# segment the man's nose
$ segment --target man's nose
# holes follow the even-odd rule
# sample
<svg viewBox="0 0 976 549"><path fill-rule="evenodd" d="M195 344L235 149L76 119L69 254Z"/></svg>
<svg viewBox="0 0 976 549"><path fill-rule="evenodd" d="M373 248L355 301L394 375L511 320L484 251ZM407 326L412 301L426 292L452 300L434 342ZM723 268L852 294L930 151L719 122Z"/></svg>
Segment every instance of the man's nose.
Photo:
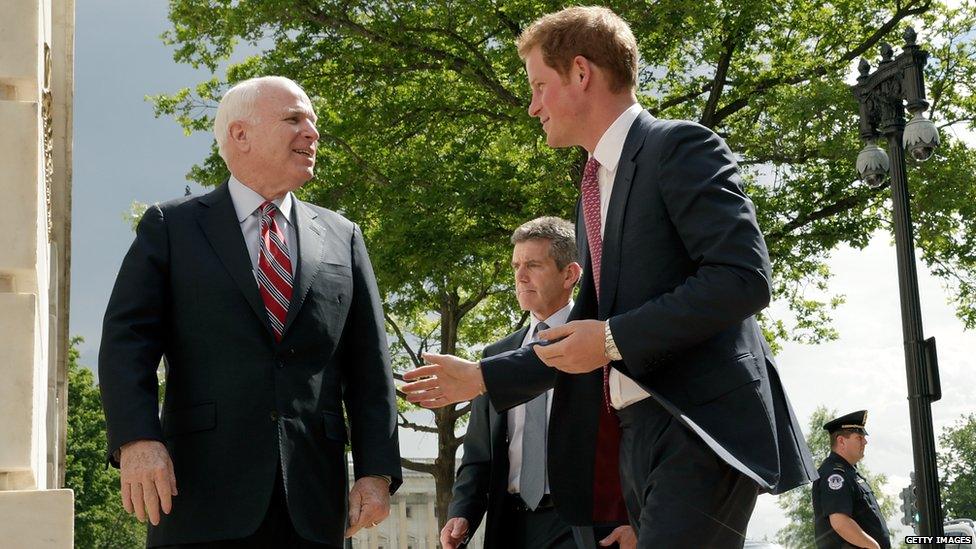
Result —
<svg viewBox="0 0 976 549"><path fill-rule="evenodd" d="M313 141L317 141L319 139L320 135L315 126L311 121L308 121L303 129L303 136Z"/></svg>
<svg viewBox="0 0 976 549"><path fill-rule="evenodd" d="M533 93L530 103L528 107L528 112L529 116L534 117L538 117L541 106L537 100L536 93Z"/></svg>

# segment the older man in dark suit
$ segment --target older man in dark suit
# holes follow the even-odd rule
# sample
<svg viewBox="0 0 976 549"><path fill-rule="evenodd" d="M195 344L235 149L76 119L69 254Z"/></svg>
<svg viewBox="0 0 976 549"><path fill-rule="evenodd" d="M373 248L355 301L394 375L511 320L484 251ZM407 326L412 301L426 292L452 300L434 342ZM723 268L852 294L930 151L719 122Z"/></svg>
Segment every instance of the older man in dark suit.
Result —
<svg viewBox="0 0 976 549"><path fill-rule="evenodd" d="M496 409L504 410L555 386L549 447L551 493L558 512L574 525L592 522L606 503L606 481L600 478L601 464L619 457L620 477L631 523L638 532L639 547L741 547L758 492L780 493L817 477L808 450L784 392L772 356L754 315L769 303L772 285L769 259L751 201L744 194L735 159L721 138L707 128L690 122L657 120L636 103L637 44L627 24L607 8L575 7L542 17L526 29L518 41L532 91L529 113L540 120L550 147L582 146L589 154L580 187L577 241L584 264L580 291L568 324L539 334L553 344L512 351L474 363L436 354L406 378L429 377L406 387L411 399L431 408L471 398L485 390ZM599 415L581 403L603 402Z"/></svg>
<svg viewBox="0 0 976 549"><path fill-rule="evenodd" d="M393 386L379 295L359 227L336 213L298 200L290 193L312 177L318 136L311 101L296 83L279 76L245 80L227 92L216 113L214 134L232 177L213 192L150 207L139 224L136 238L122 264L105 316L99 360L100 384L107 423L110 461L121 468L122 503L128 511L150 521L149 546L340 547L344 536L383 520L389 513L389 495L401 482ZM156 372L161 355L167 359L165 400L159 415ZM346 442L351 442L356 481L347 496Z"/></svg>

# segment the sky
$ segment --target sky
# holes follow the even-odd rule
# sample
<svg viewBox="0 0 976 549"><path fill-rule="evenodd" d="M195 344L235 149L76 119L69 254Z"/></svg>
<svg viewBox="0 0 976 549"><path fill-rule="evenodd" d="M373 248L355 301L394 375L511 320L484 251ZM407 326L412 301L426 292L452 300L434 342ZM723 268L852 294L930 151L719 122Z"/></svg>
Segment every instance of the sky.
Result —
<svg viewBox="0 0 976 549"><path fill-rule="evenodd" d="M70 332L85 338L80 347L82 365L95 367L102 319L119 264L134 235L123 217L133 201L149 203L183 196L186 172L207 155L212 137L201 133L187 137L172 118L155 119L146 94L170 93L208 78L209 74L172 61L172 51L158 37L167 28L166 3L123 0L89 0L76 4L75 114ZM786 343L778 356L780 373L801 423L806 427L811 413L822 404L841 413L868 408L869 441L865 463L872 471L889 476L886 492L896 496L907 483L912 464L911 444L894 249L889 235L878 233L865 250L838 249L829 262L834 274L830 291L846 296L847 301L832 315L840 337L835 341L814 346ZM921 302L925 335L937 337L944 398L932 406L936 434L976 408L976 334L964 331L949 302L951 293L919 264ZM750 538L772 537L786 522L771 496L761 496L749 528ZM404 456L431 457L437 452L434 438L406 431L400 436ZM786 307L776 302L770 311L774 317L787 317ZM896 517L890 526L905 534ZM189 184L194 195L205 191L198 186ZM852 165L857 151L850 152Z"/></svg>

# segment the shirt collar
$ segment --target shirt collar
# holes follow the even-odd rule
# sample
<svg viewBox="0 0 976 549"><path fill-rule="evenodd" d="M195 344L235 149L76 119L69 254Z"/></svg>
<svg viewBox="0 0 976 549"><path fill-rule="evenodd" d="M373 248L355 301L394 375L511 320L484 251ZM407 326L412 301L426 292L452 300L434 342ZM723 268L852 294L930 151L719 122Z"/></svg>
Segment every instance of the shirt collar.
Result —
<svg viewBox="0 0 976 549"><path fill-rule="evenodd" d="M611 172L616 170L627 135L633 123L643 109L639 103L634 103L622 113L618 117L605 132L598 142L592 156L596 158L599 164Z"/></svg>
<svg viewBox="0 0 976 549"><path fill-rule="evenodd" d="M570 313L574 304L573 300L570 300L565 306L554 313L544 320L547 326L551 328L563 325L567 322ZM541 321L532 314L530 316L529 334L533 333L536 327Z"/></svg>
<svg viewBox="0 0 976 549"><path fill-rule="evenodd" d="M253 214L265 201L263 197L255 191L241 182L231 175L228 182L228 186L231 197L239 223L243 222L247 218ZM292 193L288 192L282 197L273 201L282 215L275 218L277 219L284 219L287 223L291 224Z"/></svg>

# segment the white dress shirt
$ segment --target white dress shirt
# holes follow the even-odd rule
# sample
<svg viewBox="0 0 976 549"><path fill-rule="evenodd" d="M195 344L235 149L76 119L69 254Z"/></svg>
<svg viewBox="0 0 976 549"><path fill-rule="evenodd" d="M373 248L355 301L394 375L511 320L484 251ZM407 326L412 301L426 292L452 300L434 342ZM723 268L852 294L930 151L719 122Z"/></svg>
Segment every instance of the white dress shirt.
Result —
<svg viewBox="0 0 976 549"><path fill-rule="evenodd" d="M600 230L601 238L604 234L608 210L614 182L624 143L632 125L643 109L638 103L634 103L615 120L599 140L592 156L599 162L598 179L600 195L601 226ZM608 381L611 404L615 409L620 409L651 396L633 380L616 369L611 368Z"/></svg>
<svg viewBox="0 0 976 549"><path fill-rule="evenodd" d="M525 417L525 403L510 409L507 414L509 471L508 478L508 493L519 493L522 458L522 445ZM552 328L565 324L573 306L573 302L571 299L569 303L546 319L542 320L538 319L534 315L530 315L530 324L522 343L522 347L533 341L532 335L537 325L541 322ZM553 389L548 389L547 394L547 411L546 415L547 425L551 413ZM549 494L549 483L547 474L544 493Z"/></svg>
<svg viewBox="0 0 976 549"><path fill-rule="evenodd" d="M252 265L252 272L257 282L257 277L260 243L260 222L261 212L259 207L265 202L265 198L239 181L232 175L229 180L228 187ZM298 256L296 231L292 214L293 200L292 193L288 192L282 197L273 201L280 211L280 215L276 215L275 219L279 226L285 234L287 248L292 268L292 276L296 273Z"/></svg>

